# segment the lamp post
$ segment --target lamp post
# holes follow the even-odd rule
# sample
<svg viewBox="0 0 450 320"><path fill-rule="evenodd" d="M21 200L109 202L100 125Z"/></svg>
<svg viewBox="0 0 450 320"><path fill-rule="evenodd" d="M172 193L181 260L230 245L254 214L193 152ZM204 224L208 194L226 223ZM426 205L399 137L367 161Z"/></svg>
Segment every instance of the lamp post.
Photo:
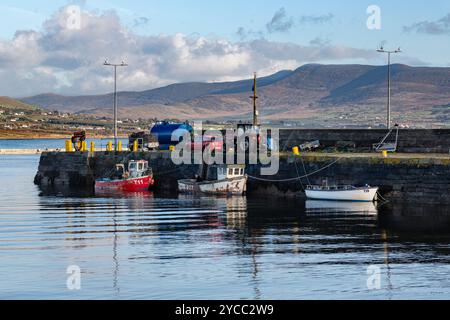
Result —
<svg viewBox="0 0 450 320"><path fill-rule="evenodd" d="M117 150L117 139L118 141L117 132L118 131L117 124L117 74L117 67L126 67L129 65L122 61L120 64L109 63L107 59L106 61L105 59L104 66L109 66L114 67L114 140L115 150Z"/></svg>
<svg viewBox="0 0 450 320"><path fill-rule="evenodd" d="M376 52L385 53L388 55L388 87L387 108L387 128L390 129L391 127L391 78L390 74L391 68L391 54L399 53L403 51L399 48L393 51L385 50L382 45Z"/></svg>

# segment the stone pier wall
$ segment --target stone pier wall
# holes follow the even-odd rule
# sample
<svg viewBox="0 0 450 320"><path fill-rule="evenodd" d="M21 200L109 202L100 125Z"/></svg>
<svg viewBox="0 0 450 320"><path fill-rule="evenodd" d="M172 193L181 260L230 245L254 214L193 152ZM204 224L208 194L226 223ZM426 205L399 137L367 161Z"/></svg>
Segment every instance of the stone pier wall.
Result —
<svg viewBox="0 0 450 320"><path fill-rule="evenodd" d="M356 145L355 151L362 152L366 152L371 151L372 145L381 141L387 135L387 130L375 129L315 129L311 130L291 129L280 129L280 145L283 150L291 150L292 147L303 143L307 141L319 140L324 147L331 148L350 142ZM399 129L398 152L407 153L442 153L449 154L450 150L450 129ZM395 141L395 129L393 133L387 140L387 142Z"/></svg>
<svg viewBox="0 0 450 320"><path fill-rule="evenodd" d="M390 200L439 204L443 203L450 204L450 157L432 157L396 155L392 155L388 158L383 158L377 154L356 155L343 154L339 161L330 166L340 155L331 156L324 154L306 154L301 158L288 155L280 157L280 169L277 175L263 178L259 175L260 167L256 165L247 166L247 172L250 176L248 184L249 195L289 197L303 195L302 190L308 182L306 178L294 181L278 181L297 177L312 172L322 170L308 179L311 184L321 184L324 179L328 180L329 184L341 184L362 185L367 184L379 186L384 197ZM35 179L35 183L42 186L50 186L57 188L62 186L80 189L92 189L96 178L104 176L113 169L115 164L121 162L126 162L132 159L145 159L149 161L154 173L157 189L176 191L178 179L187 178L192 178L198 170L198 165L183 165L177 166L172 163L169 152L158 152L136 153L127 152L63 153L50 152L42 154L38 170ZM251 177L259 177L273 181L262 181ZM304 170L302 160L305 166Z"/></svg>
<svg viewBox="0 0 450 320"><path fill-rule="evenodd" d="M155 180L158 180L158 189L176 190L177 186L177 180L184 177L189 178L193 177L198 170L198 166L194 165L175 166L170 158L170 153L165 151L160 152L147 152L143 153L123 152L75 152L71 153L59 152L46 152L41 155L38 171L34 179L35 184L50 187L93 188L95 179L107 176L114 170L116 163L126 163L131 160L143 159L149 161L154 173Z"/></svg>
<svg viewBox="0 0 450 320"><path fill-rule="evenodd" d="M320 185L326 179L329 184L360 185L369 184L373 186L379 186L381 194L388 200L437 204L450 204L450 158L395 157L383 158L376 155L372 157L350 157L346 156L331 166L328 166L339 158L322 156L306 155L301 158L292 156L281 158L280 170L277 176L268 179L281 180L305 175L305 168L307 173L311 173L326 168L320 172L309 177L309 181L305 178L296 181L282 182L250 180L249 191L254 194L269 195L283 195L290 196L297 195L308 183ZM260 170L255 167L248 167L248 174L258 176ZM304 170L302 163L302 159L305 166Z"/></svg>

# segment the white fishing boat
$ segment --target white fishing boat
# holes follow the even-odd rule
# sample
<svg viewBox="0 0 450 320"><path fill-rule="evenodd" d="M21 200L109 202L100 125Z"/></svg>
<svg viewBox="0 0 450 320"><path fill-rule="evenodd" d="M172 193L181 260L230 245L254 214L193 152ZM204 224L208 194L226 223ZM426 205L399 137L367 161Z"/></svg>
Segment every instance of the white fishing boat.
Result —
<svg viewBox="0 0 450 320"><path fill-rule="evenodd" d="M197 193L223 195L241 195L246 191L247 177L244 172L245 166L241 165L232 165L210 166L203 165L202 174L195 179L184 179L178 181L178 188L181 193Z"/></svg>
<svg viewBox="0 0 450 320"><path fill-rule="evenodd" d="M322 200L345 201L350 201L371 202L375 201L377 195L378 187L372 187L367 185L363 187L347 186L329 186L326 184L321 186L313 185L308 186L305 191L306 195L308 199Z"/></svg>

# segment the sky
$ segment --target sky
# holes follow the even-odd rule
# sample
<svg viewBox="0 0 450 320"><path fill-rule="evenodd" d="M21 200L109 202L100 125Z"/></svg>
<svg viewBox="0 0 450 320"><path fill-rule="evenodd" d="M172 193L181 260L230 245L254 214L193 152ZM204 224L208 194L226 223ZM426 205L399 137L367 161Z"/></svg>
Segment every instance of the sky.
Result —
<svg viewBox="0 0 450 320"><path fill-rule="evenodd" d="M417 66L450 67L450 0L415 1L355 0L278 1L260 0L237 1L175 0L158 1L82 0L71 1L63 0L1 0L0 9L0 95L23 97L43 93L53 93L69 95L110 93L113 83L112 70L102 65L105 59L114 62L126 61L130 66L119 70L119 89L124 90L145 90L174 83L196 81L228 81L248 78L255 72L262 76L286 69L295 69L307 63L341 64L353 63L381 65L386 63L386 56L375 51L381 44L387 49L402 48L403 52L392 57L393 62Z"/></svg>

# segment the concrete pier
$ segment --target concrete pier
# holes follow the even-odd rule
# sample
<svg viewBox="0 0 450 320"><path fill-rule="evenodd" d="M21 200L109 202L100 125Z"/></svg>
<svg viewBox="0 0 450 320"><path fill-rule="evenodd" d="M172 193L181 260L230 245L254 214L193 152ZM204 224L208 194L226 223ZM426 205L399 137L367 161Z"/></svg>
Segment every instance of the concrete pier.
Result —
<svg viewBox="0 0 450 320"><path fill-rule="evenodd" d="M318 172L308 178L311 184L321 184L325 178L330 183L359 185L368 184L379 187L382 194L388 200L439 204L443 203L450 204L450 155L442 154L390 154L387 159L376 153L307 153L297 157L289 153L281 153L280 158L280 169L277 175L265 177L260 175L260 165L248 165L246 170L249 175L248 189L249 195L258 195L284 197L303 196L302 190L308 183L308 179L294 179L307 173ZM116 163L137 159L147 159L153 169L157 188L176 191L178 178L192 178L198 170L198 165L174 165L170 157L170 152L159 151L142 153L124 152L76 152L72 153L58 152L44 152L41 156L39 167L35 179L35 183L42 186L58 188L62 186L79 189L92 189L96 178L104 176L113 169Z"/></svg>
<svg viewBox="0 0 450 320"><path fill-rule="evenodd" d="M44 152L56 152L59 150L55 149L0 149L0 155L29 155L40 154Z"/></svg>

